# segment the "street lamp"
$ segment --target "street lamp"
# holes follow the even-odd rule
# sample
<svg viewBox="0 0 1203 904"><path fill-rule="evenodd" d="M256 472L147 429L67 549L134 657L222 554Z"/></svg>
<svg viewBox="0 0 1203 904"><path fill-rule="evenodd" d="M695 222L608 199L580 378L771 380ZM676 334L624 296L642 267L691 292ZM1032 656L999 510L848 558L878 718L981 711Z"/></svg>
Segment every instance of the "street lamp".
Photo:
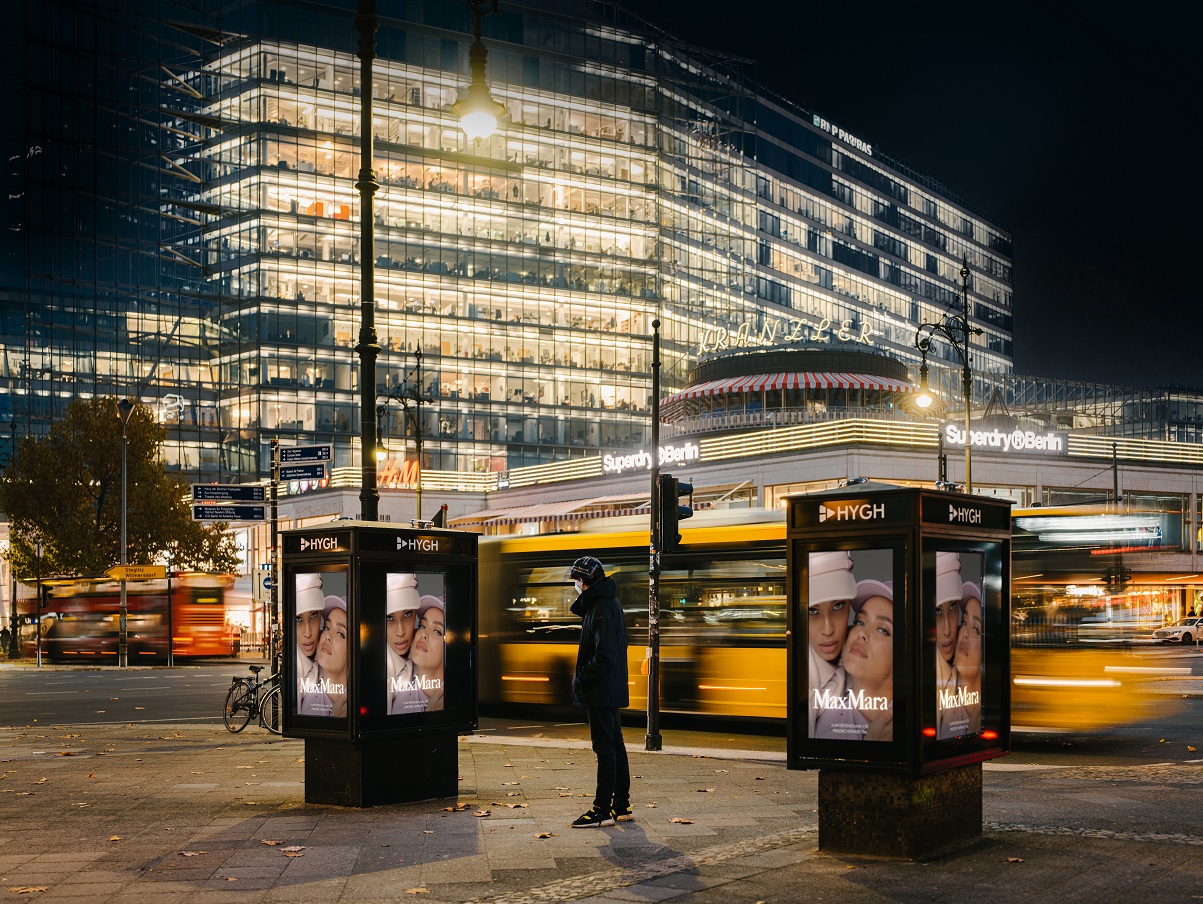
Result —
<svg viewBox="0 0 1203 904"><path fill-rule="evenodd" d="M11 635L9 643L8 656L12 660L20 657L20 643L19 618L17 608L17 583L15 569L11 569L10 616L10 631ZM16 447L16 434L17 424L14 416L10 424L10 433L11 437L9 462L10 466L15 457Z"/></svg>
<svg viewBox="0 0 1203 904"><path fill-rule="evenodd" d="M361 164L356 186L361 198L360 222L361 246L360 274L361 278L361 324L356 351L360 357L361 478L360 498L363 521L378 521L379 496L375 457L376 438L375 421L368 413L372 410L376 381L376 363L380 350L374 319L374 216L373 197L379 186L373 170L374 138L372 123L372 62L375 57L375 35L379 25L376 0L358 0L355 22L359 35L361 122L360 128Z"/></svg>
<svg viewBox="0 0 1203 904"><path fill-rule="evenodd" d="M42 573L43 539L39 531L36 541L37 570L36 577L35 626L36 654L36 666L40 667L42 663L41 622L43 601L42 594Z"/></svg>
<svg viewBox="0 0 1203 904"><path fill-rule="evenodd" d="M928 367L927 360L934 338L938 335L944 337L960 359L962 366L962 385L964 397L965 435L965 493L972 493L971 452L970 430L971 422L972 377L970 351L971 336L983 333L982 329L971 326L969 322L968 282L970 272L964 257L960 274L962 281L962 304L960 312L946 314L939 323L922 323L916 331L915 344L923 356L920 371L920 391L916 399L917 407L926 408L932 404L932 398L928 384Z"/></svg>
<svg viewBox="0 0 1203 904"><path fill-rule="evenodd" d="M410 373L404 376L401 383L391 391L378 394L376 398L386 401L399 401L403 408L407 426L412 427L415 443L417 463L416 474L416 520L422 521L422 443L423 437L421 421L422 388L421 351L419 347L414 353L415 365L412 371L413 383L410 382ZM383 416L386 406L382 405L377 408L378 415Z"/></svg>
<svg viewBox="0 0 1203 904"><path fill-rule="evenodd" d="M122 448L121 461L121 535L120 564L122 568L122 577L120 583L119 633L118 646L118 667L128 667L127 598L127 584L124 571L127 564L127 522L128 500L127 449L128 444L127 427L134 405L130 399L124 398L117 402L118 414L121 425Z"/></svg>
<svg viewBox="0 0 1203 904"><path fill-rule="evenodd" d="M485 15L498 12L498 0L466 0L474 16L474 38L469 51L469 61L471 73L471 80L464 97L453 105L451 112L460 119L463 132L478 146L496 130L497 124L506 111L504 106L492 98L486 80L487 49L482 41L482 20Z"/></svg>

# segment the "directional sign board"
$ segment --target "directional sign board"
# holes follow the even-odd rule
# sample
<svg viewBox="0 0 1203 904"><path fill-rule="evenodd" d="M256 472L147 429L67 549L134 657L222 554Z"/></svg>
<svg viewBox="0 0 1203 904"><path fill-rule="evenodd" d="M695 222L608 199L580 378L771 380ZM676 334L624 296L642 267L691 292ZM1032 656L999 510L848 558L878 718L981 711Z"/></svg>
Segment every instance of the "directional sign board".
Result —
<svg viewBox="0 0 1203 904"><path fill-rule="evenodd" d="M105 575L115 580L124 580L131 581L165 579L166 575L166 566L160 565L127 565L125 566L116 566L107 570Z"/></svg>
<svg viewBox="0 0 1203 904"><path fill-rule="evenodd" d="M192 519L199 521L219 521L223 522L242 521L265 521L266 506L262 505L192 505Z"/></svg>
<svg viewBox="0 0 1203 904"><path fill-rule="evenodd" d="M269 572L261 572L258 576L255 585L255 599L262 601L269 601L271 594L272 580Z"/></svg>
<svg viewBox="0 0 1203 904"><path fill-rule="evenodd" d="M330 462L332 446L328 444L311 446L279 447L279 461L283 464L296 464L322 462Z"/></svg>
<svg viewBox="0 0 1203 904"><path fill-rule="evenodd" d="M284 481L299 480L320 480L326 477L326 468L323 464L280 467L280 480Z"/></svg>
<svg viewBox="0 0 1203 904"><path fill-rule="evenodd" d="M266 502L266 488L261 485L234 485L192 484L193 500L197 502Z"/></svg>

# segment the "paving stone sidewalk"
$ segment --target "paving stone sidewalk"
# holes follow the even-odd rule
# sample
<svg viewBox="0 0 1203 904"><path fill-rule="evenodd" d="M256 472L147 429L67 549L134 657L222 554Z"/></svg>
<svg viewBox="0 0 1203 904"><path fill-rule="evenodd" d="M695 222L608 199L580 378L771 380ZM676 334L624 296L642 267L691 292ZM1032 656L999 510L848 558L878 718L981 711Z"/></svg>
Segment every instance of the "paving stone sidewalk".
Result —
<svg viewBox="0 0 1203 904"><path fill-rule="evenodd" d="M110 725L84 728L26 727L0 730L0 900L151 902L396 901L454 902L655 901L674 899L696 902L874 901L957 902L988 895L988 901L1193 901L1203 899L1203 821L1195 804L1203 765L1163 770L1052 769L999 766L986 771L986 832L982 842L954 856L919 863L830 855L817 849L816 772L791 772L762 754L671 752L649 754L631 745L636 822L580 831L567 825L591 803L594 760L586 742L474 737L461 742L459 798L359 810L308 805L303 802L303 744L251 729L234 736L215 726Z"/></svg>

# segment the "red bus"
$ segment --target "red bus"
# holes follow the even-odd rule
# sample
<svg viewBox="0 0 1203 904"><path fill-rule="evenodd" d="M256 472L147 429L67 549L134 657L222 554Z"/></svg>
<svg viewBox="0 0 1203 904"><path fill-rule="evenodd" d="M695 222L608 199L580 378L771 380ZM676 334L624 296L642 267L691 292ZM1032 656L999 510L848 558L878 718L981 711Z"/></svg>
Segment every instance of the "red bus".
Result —
<svg viewBox="0 0 1203 904"><path fill-rule="evenodd" d="M239 649L239 627L227 623L226 596L234 584L234 576L179 572L164 580L130 582L126 583L128 663L166 661L169 624L174 657L222 657L235 655ZM47 581L42 589L44 598L41 610L42 653L52 661L116 663L119 637L120 583L105 577ZM33 618L35 599L20 600L22 653L31 656L36 648L37 632Z"/></svg>

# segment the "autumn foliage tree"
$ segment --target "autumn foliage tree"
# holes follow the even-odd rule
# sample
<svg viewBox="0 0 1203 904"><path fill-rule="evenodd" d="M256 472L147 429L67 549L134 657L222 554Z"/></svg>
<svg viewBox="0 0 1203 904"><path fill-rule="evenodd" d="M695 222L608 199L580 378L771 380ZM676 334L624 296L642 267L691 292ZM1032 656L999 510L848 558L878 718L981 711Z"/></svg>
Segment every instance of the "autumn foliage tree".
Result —
<svg viewBox="0 0 1203 904"><path fill-rule="evenodd" d="M122 433L116 400L112 398L74 399L63 418L54 424L47 436L21 440L0 482L0 507L10 520L10 547L7 554L18 576L47 575L98 575L121 562ZM230 573L240 568L236 545L225 524L202 524L191 519L189 486L181 479L167 473L160 453L166 435L147 407L135 403L127 424L127 561L131 564L165 564L171 569Z"/></svg>

